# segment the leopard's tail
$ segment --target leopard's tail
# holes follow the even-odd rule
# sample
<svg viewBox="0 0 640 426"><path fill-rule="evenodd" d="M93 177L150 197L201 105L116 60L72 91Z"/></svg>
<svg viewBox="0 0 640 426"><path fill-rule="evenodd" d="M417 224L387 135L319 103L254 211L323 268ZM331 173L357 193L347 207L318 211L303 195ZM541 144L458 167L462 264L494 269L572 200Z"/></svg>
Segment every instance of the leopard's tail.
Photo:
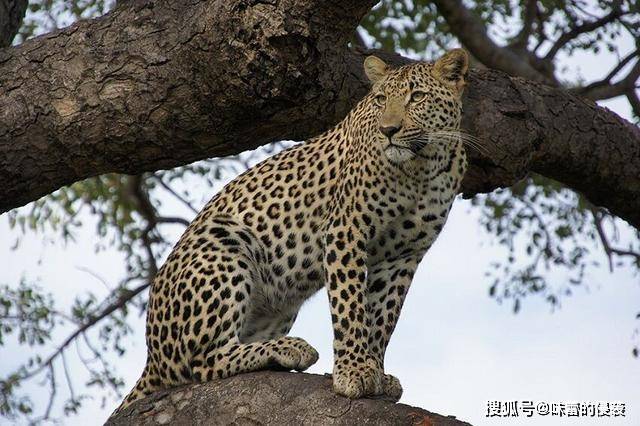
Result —
<svg viewBox="0 0 640 426"><path fill-rule="evenodd" d="M157 373L155 367L150 364L148 359L141 376L138 380L133 388L130 392L124 399L118 408L109 416L112 417L120 412L136 401L145 397L150 394L165 388L162 384L160 377Z"/></svg>

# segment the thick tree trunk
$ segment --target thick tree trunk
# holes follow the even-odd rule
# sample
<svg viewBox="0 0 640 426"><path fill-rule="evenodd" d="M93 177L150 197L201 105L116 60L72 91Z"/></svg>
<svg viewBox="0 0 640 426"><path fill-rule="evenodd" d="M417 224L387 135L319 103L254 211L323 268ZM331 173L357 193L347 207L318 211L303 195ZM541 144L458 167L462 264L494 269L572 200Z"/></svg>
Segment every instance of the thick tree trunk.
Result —
<svg viewBox="0 0 640 426"><path fill-rule="evenodd" d="M0 50L0 185L3 189L0 212L17 207L75 181L107 172L138 173L186 164L200 159L237 153L278 139L306 139L340 120L368 89L360 67L365 53L349 50L346 43L361 18L375 2L348 0L339 3L314 0L180 2L139 0L123 4L110 14L28 42L16 48ZM614 114L563 91L491 71L473 71L465 100L465 126L493 149L492 161L475 155L463 189L468 193L508 186L531 170L563 182L640 228L640 131ZM395 56L395 63L407 61Z"/></svg>
<svg viewBox="0 0 640 426"><path fill-rule="evenodd" d="M157 393L137 402L108 421L109 426L170 424L175 425L377 425L471 426L450 416L443 416L418 408L377 399L350 400L336 395L331 389L331 380L327 377L309 374L274 372L260 372L239 375L223 380L181 387Z"/></svg>

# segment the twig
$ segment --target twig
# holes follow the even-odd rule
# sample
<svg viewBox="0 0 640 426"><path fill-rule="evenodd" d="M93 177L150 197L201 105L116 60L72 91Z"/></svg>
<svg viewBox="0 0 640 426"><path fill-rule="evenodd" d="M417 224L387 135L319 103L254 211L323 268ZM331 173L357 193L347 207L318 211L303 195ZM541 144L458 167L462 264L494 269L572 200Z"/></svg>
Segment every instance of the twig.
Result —
<svg viewBox="0 0 640 426"><path fill-rule="evenodd" d="M189 226L190 222L187 220L183 218L179 217L171 217L159 216L155 218L157 224L165 223L166 224L180 224L185 226Z"/></svg>
<svg viewBox="0 0 640 426"><path fill-rule="evenodd" d="M61 354L62 361L64 374L66 379L70 394L72 401L76 402L75 401L75 394L68 367L64 351Z"/></svg>
<svg viewBox="0 0 640 426"><path fill-rule="evenodd" d="M620 6L621 2L619 1L612 5L612 11L605 16L594 21L587 22L581 25L575 27L569 31L562 34L552 46L544 58L545 61L550 61L555 57L559 50L572 40L579 36L579 35L593 31L614 21L624 14Z"/></svg>
<svg viewBox="0 0 640 426"><path fill-rule="evenodd" d="M614 268L612 256L612 250L607 239L602 226L602 219L599 212L595 208L591 208L590 210L592 214L597 233L603 246L603 248L608 259L609 267L610 272L613 272Z"/></svg>
<svg viewBox="0 0 640 426"><path fill-rule="evenodd" d="M102 283L105 288L110 292L114 291L113 290L107 283L105 279L98 274L85 267L81 266L76 266L76 269L80 271L84 272L90 275L96 279L101 283Z"/></svg>
<svg viewBox="0 0 640 426"><path fill-rule="evenodd" d="M629 102L636 117L640 120L640 99L634 88L634 89L629 90L626 95Z"/></svg>
<svg viewBox="0 0 640 426"><path fill-rule="evenodd" d="M599 212L594 208L590 208L591 212L593 216L595 226L604 250L607 256L608 256L610 271L613 272L614 268L612 257L612 254L615 254L619 256L627 256L632 257L636 259L636 261L640 262L640 253L628 250L612 247L609 242L604 231L602 224L603 217L601 216L601 212Z"/></svg>
<svg viewBox="0 0 640 426"><path fill-rule="evenodd" d="M157 180L160 185L171 194L186 206L193 212L197 214L198 212L189 201L184 198L179 194L172 188L167 184L158 176L154 176L155 180Z"/></svg>
<svg viewBox="0 0 640 426"><path fill-rule="evenodd" d="M131 290L116 290L122 293L114 302L106 306L101 312L79 327L65 339L61 345L37 368L32 371L25 374L19 379L23 380L32 377L40 372L46 367L53 362L53 360L61 354L64 349L80 335L97 323L125 305L130 300L139 294L149 286L149 282L146 282Z"/></svg>
<svg viewBox="0 0 640 426"><path fill-rule="evenodd" d="M50 415L57 391L56 387L55 372L52 361L49 364L50 386L51 391L50 396L45 413L41 420L46 420L50 418Z"/></svg>

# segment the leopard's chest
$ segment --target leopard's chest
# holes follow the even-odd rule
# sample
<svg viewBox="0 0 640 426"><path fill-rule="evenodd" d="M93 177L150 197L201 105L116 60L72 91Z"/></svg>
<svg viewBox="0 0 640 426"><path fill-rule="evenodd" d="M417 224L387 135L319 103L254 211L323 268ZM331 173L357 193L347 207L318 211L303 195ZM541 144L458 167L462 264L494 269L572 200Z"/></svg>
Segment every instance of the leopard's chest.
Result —
<svg viewBox="0 0 640 426"><path fill-rule="evenodd" d="M416 256L421 258L432 244L442 229L457 192L457 187L447 184L450 179L446 176L441 176L415 188L412 192L408 192L404 195L392 192L390 196L381 202L381 208L376 222L369 231L369 238L367 244L369 263L374 264L379 261L410 256Z"/></svg>

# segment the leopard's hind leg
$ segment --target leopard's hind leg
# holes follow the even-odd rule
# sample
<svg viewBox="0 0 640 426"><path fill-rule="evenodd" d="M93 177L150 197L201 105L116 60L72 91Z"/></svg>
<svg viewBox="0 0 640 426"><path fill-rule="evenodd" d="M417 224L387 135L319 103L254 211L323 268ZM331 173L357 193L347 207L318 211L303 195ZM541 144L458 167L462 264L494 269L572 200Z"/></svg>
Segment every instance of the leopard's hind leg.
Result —
<svg viewBox="0 0 640 426"><path fill-rule="evenodd" d="M197 261L201 272L196 278L204 277L207 282L192 295L198 306L191 309L188 324L184 324L181 337L183 345L189 354L189 369L193 380L202 381L227 377L246 372L273 368L303 371L318 360L318 354L307 342L299 338L284 336L292 324L296 313L279 316L270 310L269 302L262 295L263 278L260 273L260 265L265 263L266 258L251 231L231 219L216 219L211 228L202 233L211 236L209 242L215 254L208 257L198 257ZM252 314L264 308L272 317L267 329L255 329L256 316ZM217 226L217 222L223 224L224 228Z"/></svg>

